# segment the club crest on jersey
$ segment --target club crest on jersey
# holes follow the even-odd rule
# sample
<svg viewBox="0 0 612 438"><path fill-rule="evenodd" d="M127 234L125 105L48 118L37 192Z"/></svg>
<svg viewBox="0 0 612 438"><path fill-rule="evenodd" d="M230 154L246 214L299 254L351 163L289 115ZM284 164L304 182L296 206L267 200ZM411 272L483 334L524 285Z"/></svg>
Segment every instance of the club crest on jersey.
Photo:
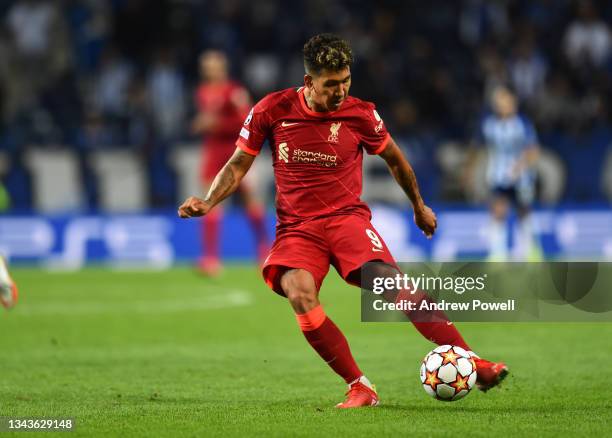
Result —
<svg viewBox="0 0 612 438"><path fill-rule="evenodd" d="M339 131L341 127L341 122L336 122L338 123L332 123L330 127L330 134L327 141L330 142L337 143L338 139Z"/></svg>

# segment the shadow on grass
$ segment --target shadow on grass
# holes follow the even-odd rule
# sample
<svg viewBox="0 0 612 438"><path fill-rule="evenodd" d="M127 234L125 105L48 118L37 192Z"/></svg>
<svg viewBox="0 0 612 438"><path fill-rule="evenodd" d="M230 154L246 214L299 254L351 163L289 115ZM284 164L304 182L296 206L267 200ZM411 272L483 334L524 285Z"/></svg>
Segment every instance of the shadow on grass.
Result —
<svg viewBox="0 0 612 438"><path fill-rule="evenodd" d="M463 406L451 405L450 403L440 402L439 406L412 405L408 404L407 405L395 404L381 404L375 408L385 411L400 411L406 413L417 412L422 413L423 411L432 412L449 412L449 410L459 413L478 413L502 411L506 412L514 409L512 409L507 406L501 406L497 409L493 408L489 406L485 407L471 406ZM525 408L526 411L530 409Z"/></svg>
<svg viewBox="0 0 612 438"><path fill-rule="evenodd" d="M530 405L514 406L506 404L500 404L497 406L459 406L456 404L445 402L441 402L436 406L429 406L409 404L404 405L400 404L382 404L375 408L385 411L395 411L405 413L421 413L425 412L438 413L447 413L451 411L454 413L489 413L498 415L507 413L516 414L527 414L544 416L553 415L564 415L570 413L575 413L584 412L585 407L577 406L568 407L561 403L536 406ZM598 411L607 411L609 407L607 405L589 406L594 415Z"/></svg>

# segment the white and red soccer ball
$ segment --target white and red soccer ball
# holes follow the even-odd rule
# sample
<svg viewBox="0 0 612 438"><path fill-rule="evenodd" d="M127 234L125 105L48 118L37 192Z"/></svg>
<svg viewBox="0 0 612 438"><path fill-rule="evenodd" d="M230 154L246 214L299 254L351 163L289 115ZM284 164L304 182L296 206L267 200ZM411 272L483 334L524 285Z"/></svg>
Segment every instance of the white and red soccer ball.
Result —
<svg viewBox="0 0 612 438"><path fill-rule="evenodd" d="M449 401L454 401L465 397L475 385L477 376L476 367L474 360L466 350L458 346L442 345L429 352L425 357L422 363L420 371L420 377L424 390L430 395L438 400Z"/></svg>

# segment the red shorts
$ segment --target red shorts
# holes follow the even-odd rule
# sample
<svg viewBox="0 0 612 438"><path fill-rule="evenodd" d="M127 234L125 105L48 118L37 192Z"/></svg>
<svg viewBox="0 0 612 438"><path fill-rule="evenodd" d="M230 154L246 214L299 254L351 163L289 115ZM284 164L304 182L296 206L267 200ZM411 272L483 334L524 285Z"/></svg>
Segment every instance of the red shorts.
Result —
<svg viewBox="0 0 612 438"><path fill-rule="evenodd" d="M231 157L235 149L235 143L215 143L209 142L205 147L202 159L201 170L201 179L204 184L210 184L221 169Z"/></svg>
<svg viewBox="0 0 612 438"><path fill-rule="evenodd" d="M264 281L277 293L284 296L280 283L281 276L289 269L300 268L308 271L313 275L318 292L329 269L329 264L333 265L342 278L349 283L359 286L348 276L368 262L379 261L397 266L385 243L368 219L356 214L346 214L317 219L278 232L270 253L263 266Z"/></svg>

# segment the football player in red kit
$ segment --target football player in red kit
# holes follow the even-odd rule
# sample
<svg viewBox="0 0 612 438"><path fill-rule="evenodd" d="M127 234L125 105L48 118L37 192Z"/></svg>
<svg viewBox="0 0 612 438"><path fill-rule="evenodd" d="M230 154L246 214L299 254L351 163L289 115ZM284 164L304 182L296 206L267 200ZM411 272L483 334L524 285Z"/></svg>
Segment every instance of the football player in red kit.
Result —
<svg viewBox="0 0 612 438"><path fill-rule="evenodd" d="M312 37L304 46L305 86L271 93L256 104L247 117L238 138L236 151L216 177L205 199L190 197L179 208L179 216L185 218L207 215L215 205L235 190L267 139L273 151L273 164L277 190L277 226L276 239L263 267L264 280L277 293L288 298L305 338L329 366L349 384L346 400L336 406L343 408L378 405L378 396L373 386L356 364L344 335L325 313L318 299L319 290L331 264L348 283L369 287L361 269L370 262L376 262L376 276L395 277L399 270L384 241L372 225L370 209L361 199L363 151L380 156L385 160L391 173L411 201L417 226L430 238L437 227L436 216L421 197L413 170L388 132L374 105L348 95L351 79L352 53L348 43L330 33ZM417 330L430 340L440 345L449 344L463 348L472 354L477 366L479 388L486 390L497 385L508 372L505 364L490 362L475 356L451 321L439 318L425 322L410 317ZM395 299L405 298L409 291L399 291Z"/></svg>
<svg viewBox="0 0 612 438"><path fill-rule="evenodd" d="M232 155L235 148L235 139L249 110L251 103L248 92L239 84L229 79L227 58L222 51L210 50L203 53L200 58L200 70L202 81L196 92L195 98L198 112L192 124L192 129L194 133L203 135L203 155L201 176L205 191L209 189L215 176ZM205 274L214 275L220 270L219 246L220 226L222 210L218 208L213 212L202 219L202 241L204 254L199 263L200 268ZM265 227L263 206L257 201L254 191L244 180L238 188L248 217L255 233L258 256L261 262L266 257L268 248Z"/></svg>

